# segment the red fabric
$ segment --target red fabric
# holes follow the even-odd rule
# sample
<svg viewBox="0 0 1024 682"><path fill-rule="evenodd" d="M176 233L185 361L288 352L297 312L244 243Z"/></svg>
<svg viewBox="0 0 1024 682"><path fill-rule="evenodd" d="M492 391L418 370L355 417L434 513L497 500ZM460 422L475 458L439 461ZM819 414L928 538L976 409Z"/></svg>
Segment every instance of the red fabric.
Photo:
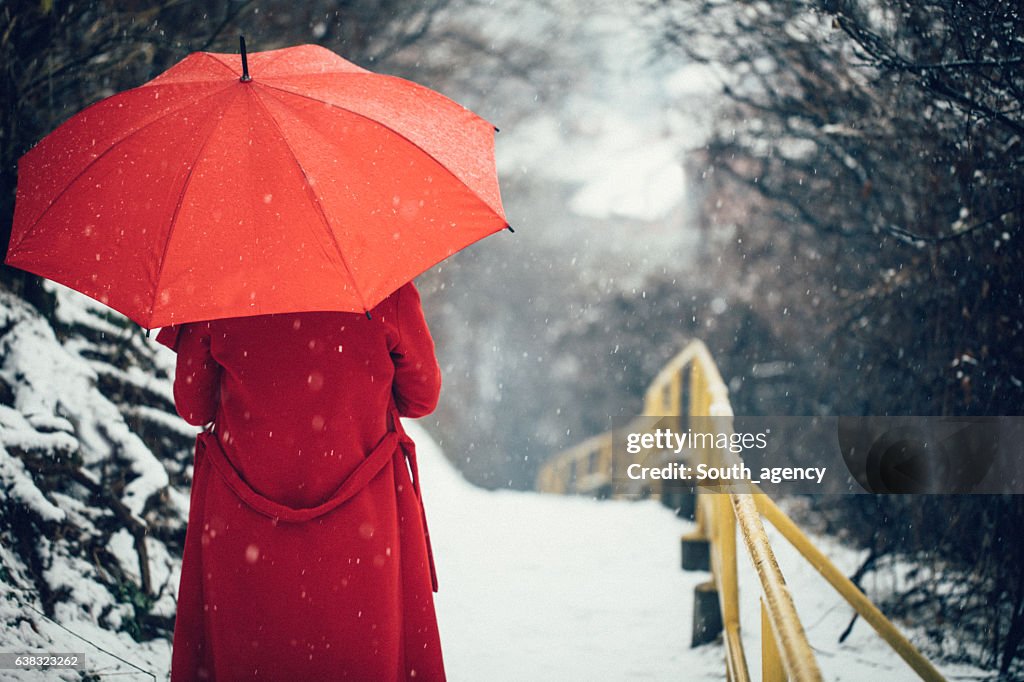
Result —
<svg viewBox="0 0 1024 682"><path fill-rule="evenodd" d="M305 310L366 311L409 280L456 251L506 226L494 161L494 128L489 122L435 91L402 79L367 71L316 45L305 45L249 55L251 81L241 83L239 55L195 52L149 83L103 100L70 118L19 160L16 204L7 263L68 285L116 309L148 329L202 320Z"/></svg>
<svg viewBox="0 0 1024 682"><path fill-rule="evenodd" d="M177 347L178 357L174 389L178 412L193 425L215 421L214 432L201 435L197 447L172 659L172 680L444 680L444 671L432 597L432 565L415 471L414 448L390 412L416 418L434 410L440 387L440 372L415 288L409 283L375 307L369 320L363 314L316 312L247 317L184 325L161 333L160 341Z"/></svg>

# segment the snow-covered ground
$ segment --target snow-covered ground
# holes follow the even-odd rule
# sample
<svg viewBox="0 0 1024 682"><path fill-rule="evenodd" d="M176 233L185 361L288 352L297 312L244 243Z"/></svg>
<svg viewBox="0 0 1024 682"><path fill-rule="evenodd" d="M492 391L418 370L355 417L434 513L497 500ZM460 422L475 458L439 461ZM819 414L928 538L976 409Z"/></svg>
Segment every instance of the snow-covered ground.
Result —
<svg viewBox="0 0 1024 682"><path fill-rule="evenodd" d="M716 647L688 650L691 614L688 606L694 586L707 579L706 574L684 573L678 569L678 535L689 527L656 502L618 503L513 491L487 491L470 486L446 461L422 430L411 424L409 430L417 442L429 525L436 558L440 590L436 599L447 670L452 680L615 680L722 679L721 652Z"/></svg>
<svg viewBox="0 0 1024 682"><path fill-rule="evenodd" d="M690 649L693 587L709 578L708 573L680 571L678 536L694 528L656 502L602 501L515 491L486 491L467 484L420 427L411 423L408 430L417 442L428 517L441 587L436 599L447 668L452 680L522 681L657 680L724 680L724 651L718 643ZM772 533L773 543L826 680L916 680L916 676L862 620L843 644L836 643L853 611L779 535ZM741 624L750 670L760 678L760 616L756 578L748 560L740 557ZM852 573L862 556L827 540L823 547L842 569ZM949 678L983 679L992 675L962 665L941 668Z"/></svg>

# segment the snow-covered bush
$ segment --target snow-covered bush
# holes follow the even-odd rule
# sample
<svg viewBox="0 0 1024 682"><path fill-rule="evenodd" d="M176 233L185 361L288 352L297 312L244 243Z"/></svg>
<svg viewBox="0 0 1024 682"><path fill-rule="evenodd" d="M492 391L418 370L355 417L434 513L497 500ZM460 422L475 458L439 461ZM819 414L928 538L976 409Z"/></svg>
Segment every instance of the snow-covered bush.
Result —
<svg viewBox="0 0 1024 682"><path fill-rule="evenodd" d="M0 630L0 651L85 652L88 671L131 670L134 665L162 677L167 667L187 509L193 430L175 415L170 380L173 358L138 331L90 300L58 287L56 319L53 325L20 298L0 289ZM79 673L62 671L71 680Z"/></svg>

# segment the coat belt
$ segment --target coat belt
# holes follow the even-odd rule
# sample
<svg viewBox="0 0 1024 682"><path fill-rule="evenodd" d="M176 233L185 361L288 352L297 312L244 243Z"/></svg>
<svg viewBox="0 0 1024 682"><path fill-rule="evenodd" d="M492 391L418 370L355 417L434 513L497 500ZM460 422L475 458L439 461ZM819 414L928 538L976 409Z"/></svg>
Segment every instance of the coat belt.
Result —
<svg viewBox="0 0 1024 682"><path fill-rule="evenodd" d="M435 564L422 500L414 442L403 433L389 431L378 443L371 452L345 479L328 500L314 507L296 508L281 504L256 491L243 479L227 456L215 433L211 431L204 431L197 436L196 455L209 457L213 467L227 486L239 499L256 512L276 522L300 523L314 519L335 509L349 500L364 488L392 458L396 446L400 446L412 474L413 489L420 512L430 571L432 588L435 593L438 589Z"/></svg>

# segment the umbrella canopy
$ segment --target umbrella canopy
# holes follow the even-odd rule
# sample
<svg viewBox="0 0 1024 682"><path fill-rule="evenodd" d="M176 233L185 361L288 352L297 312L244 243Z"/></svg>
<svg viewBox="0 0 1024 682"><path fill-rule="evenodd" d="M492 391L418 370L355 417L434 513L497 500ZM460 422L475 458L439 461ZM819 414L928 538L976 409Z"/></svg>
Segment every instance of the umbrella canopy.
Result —
<svg viewBox="0 0 1024 682"><path fill-rule="evenodd" d="M72 117L21 158L14 220L7 263L62 283L103 302L147 328L207 319L312 310L367 311L413 277L460 249L506 226L494 163L494 126L433 90L399 78L370 72L317 45L302 46L250 54L244 74L239 55L195 52L152 81L99 102Z"/></svg>

